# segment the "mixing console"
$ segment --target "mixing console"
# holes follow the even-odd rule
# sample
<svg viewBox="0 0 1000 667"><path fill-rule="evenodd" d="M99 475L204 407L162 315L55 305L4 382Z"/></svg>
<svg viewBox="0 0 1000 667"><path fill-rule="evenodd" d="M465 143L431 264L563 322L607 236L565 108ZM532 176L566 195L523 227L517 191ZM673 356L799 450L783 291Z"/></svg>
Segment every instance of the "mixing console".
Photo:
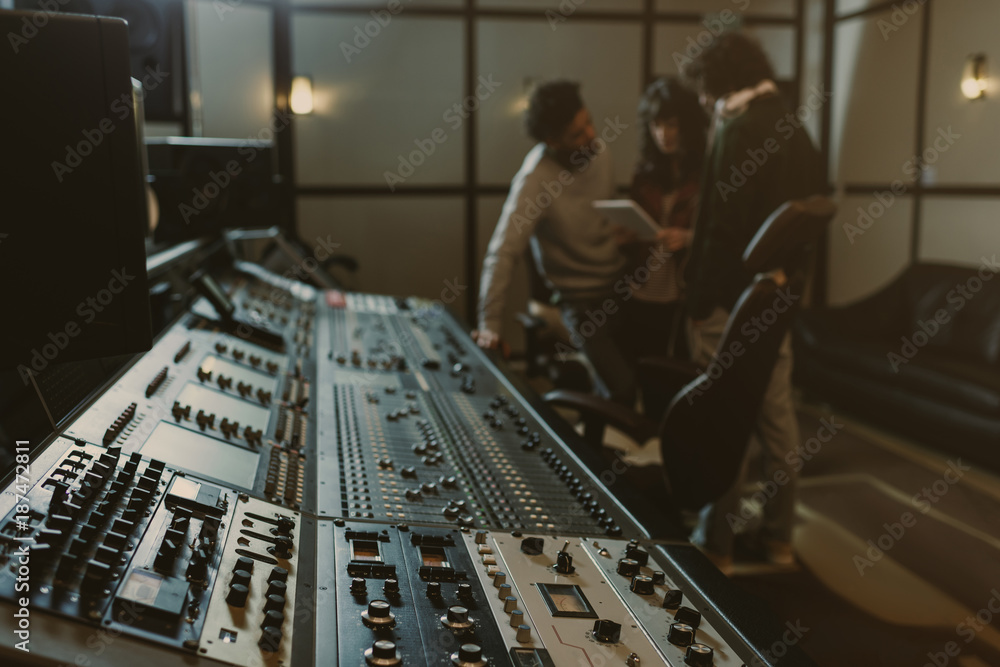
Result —
<svg viewBox="0 0 1000 667"><path fill-rule="evenodd" d="M0 610L5 626L0 651L6 662L27 661L26 647L41 664L171 664L416 666L711 665L771 664L742 630L733 626L728 584L702 559L690 568L667 554L573 449L576 443L473 344L453 318L430 301L317 291L244 264L225 284L236 309L235 321L221 319L205 300L198 301L75 415L8 480L0 504ZM716 597L706 597L696 579L715 576ZM812 664L789 653L779 664Z"/></svg>

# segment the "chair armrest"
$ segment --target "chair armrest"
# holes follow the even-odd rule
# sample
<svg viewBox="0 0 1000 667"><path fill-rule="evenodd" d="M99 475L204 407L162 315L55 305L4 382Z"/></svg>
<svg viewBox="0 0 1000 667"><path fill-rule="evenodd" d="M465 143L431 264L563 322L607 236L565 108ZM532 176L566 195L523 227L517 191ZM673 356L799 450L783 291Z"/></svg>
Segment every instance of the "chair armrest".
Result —
<svg viewBox="0 0 1000 667"><path fill-rule="evenodd" d="M572 409L580 414L584 421L584 439L598 447L603 444L604 427L609 424L622 431L640 445L656 434L657 428L654 423L624 406L591 394L567 390L554 390L544 395L543 400L550 406Z"/></svg>
<svg viewBox="0 0 1000 667"><path fill-rule="evenodd" d="M517 313L516 318L526 331L537 331L548 327L547 323L543 318L525 313Z"/></svg>

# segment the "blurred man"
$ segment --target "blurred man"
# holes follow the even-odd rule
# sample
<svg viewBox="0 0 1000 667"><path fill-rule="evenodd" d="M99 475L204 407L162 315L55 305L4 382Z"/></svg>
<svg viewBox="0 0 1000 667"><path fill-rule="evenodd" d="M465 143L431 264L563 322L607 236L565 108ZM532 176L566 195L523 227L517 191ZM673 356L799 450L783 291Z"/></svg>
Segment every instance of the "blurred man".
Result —
<svg viewBox="0 0 1000 667"><path fill-rule="evenodd" d="M592 201L611 198L614 192L612 164L607 149L607 138L600 140L579 94L579 84L566 81L554 81L540 85L533 93L525 116L528 134L539 143L529 152L511 184L510 192L489 244L482 271L476 340L483 349L498 346L504 307L515 263L523 256L530 241L538 271L556 293L566 327L571 332L572 342L583 350L599 375L599 392L630 407L634 400L634 373L615 342L618 319L613 287L622 276L626 261L619 248L609 222L592 208ZM610 126L602 128L602 132L618 131Z"/></svg>
<svg viewBox="0 0 1000 667"><path fill-rule="evenodd" d="M685 74L695 83L702 102L713 114L707 161L690 260L685 273L688 289L689 334L692 356L700 365L707 366L716 350L732 308L753 277L743 266L741 255L763 222L782 202L824 192L820 159L806 132L779 95L767 57L757 43L740 33L724 33L686 68ZM794 563L791 542L797 474L785 457L798 446L799 436L791 384L792 356L789 335L784 341L761 407L756 434L761 444L764 481L788 478L763 508L762 538L770 561L780 564ZM731 569L734 530L738 523L740 493L748 462L744 459L743 472L735 485L722 499L704 509L693 539L723 571Z"/></svg>

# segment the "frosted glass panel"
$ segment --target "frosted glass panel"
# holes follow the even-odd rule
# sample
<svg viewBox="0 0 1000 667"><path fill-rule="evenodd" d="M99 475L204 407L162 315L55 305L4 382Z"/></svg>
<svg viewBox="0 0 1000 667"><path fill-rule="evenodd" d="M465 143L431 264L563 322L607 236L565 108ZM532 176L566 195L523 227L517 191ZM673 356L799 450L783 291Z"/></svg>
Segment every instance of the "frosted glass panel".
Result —
<svg viewBox="0 0 1000 667"><path fill-rule="evenodd" d="M654 30L654 74L659 75L679 75L678 66L686 63L688 59L697 55L701 49L698 45L698 38L703 34L702 42L708 43L709 34L701 23L659 23ZM759 41L769 58L776 75L780 79L793 79L795 74L795 32L793 28L756 26L745 31Z"/></svg>
<svg viewBox="0 0 1000 667"><path fill-rule="evenodd" d="M997 120L1000 116L1000 81L996 74L1000 56L1000 48L996 36L996 28L1000 23L1000 4L993 0L950 0L946 3L936 3L932 14L930 59L925 143L927 147L943 148L929 171L930 181L936 184L995 184L1000 181L1000 134L997 130ZM970 101L961 94L960 85L967 57L973 53L986 53L991 85L984 100ZM949 137L948 127L954 128Z"/></svg>
<svg viewBox="0 0 1000 667"><path fill-rule="evenodd" d="M519 21L483 20L478 24L479 70L482 75L492 75L501 85L480 111L478 130L479 178L481 183L508 184L532 145L523 128L523 111L526 105L528 92L534 83L550 79L565 78L580 81L584 100L592 115L598 135L617 120L628 127L617 133L612 129L607 136L616 135L610 149L615 165L617 181L621 184L629 183L636 156L636 107L641 89L641 28L639 24L597 24L590 22L567 22L554 31L543 21Z"/></svg>
<svg viewBox="0 0 1000 667"><path fill-rule="evenodd" d="M875 292L889 282L909 264L911 240L912 198L899 196L887 206L881 205L874 195L866 196L847 196L840 202L838 215L831 224L828 232L829 264L828 300L831 305L841 305L855 301Z"/></svg>
<svg viewBox="0 0 1000 667"><path fill-rule="evenodd" d="M465 213L464 201L459 198L393 197L341 197L333 198L299 197L298 202L298 225L301 238L310 246L318 237L329 243L340 243L335 252L355 257L360 264L358 272L349 278L348 288L368 292L406 296L413 295L442 300L442 295L452 284L462 293L447 306L461 316L465 315L466 284L464 255L465 245L464 221Z"/></svg>
<svg viewBox="0 0 1000 667"><path fill-rule="evenodd" d="M313 77L315 113L297 118L296 132L297 179L300 185L334 185L354 184L381 185L462 183L463 171L464 121L452 108L463 103L463 32L461 20L398 16L370 37L365 34L366 14L299 13L293 19L293 72Z"/></svg>
<svg viewBox="0 0 1000 667"><path fill-rule="evenodd" d="M220 13L212 2L195 2L190 7L193 14L191 18L194 62L193 67L194 80L199 82L202 111L202 134L207 137L258 138L262 130L268 128L274 108L273 83L272 13L270 9L246 5L225 5L227 11Z"/></svg>
<svg viewBox="0 0 1000 667"><path fill-rule="evenodd" d="M840 23L836 31L834 68L832 142L832 173L839 182L865 182L888 183L897 179L913 182L912 169L907 167L915 149L915 111L919 53L920 19L916 18L888 40L884 39L877 25L877 20L885 16L884 12Z"/></svg>
<svg viewBox="0 0 1000 667"><path fill-rule="evenodd" d="M990 259L1000 254L1000 198L943 198L927 197L923 200L919 254L921 261L979 266L984 256Z"/></svg>
<svg viewBox="0 0 1000 667"><path fill-rule="evenodd" d="M583 12L599 10L612 11L641 11L644 0L481 0L477 0L476 4L480 8L487 8L526 9L542 11L554 11L556 15L552 17L552 25L557 26L564 25L562 18L570 20L577 10Z"/></svg>
<svg viewBox="0 0 1000 667"><path fill-rule="evenodd" d="M513 351L520 352L524 350L524 335L523 326L514 318L518 312L526 312L529 293L528 269L523 260L516 265L508 292L501 333L502 338L511 345ZM488 244L500 215L505 196L492 196L478 198L476 266L476 278L481 274L483 261ZM473 314L472 322L477 314Z"/></svg>
<svg viewBox="0 0 1000 667"><path fill-rule="evenodd" d="M657 10L667 12L680 12L717 13L727 9L748 15L789 16L795 13L795 0L657 0L656 6Z"/></svg>

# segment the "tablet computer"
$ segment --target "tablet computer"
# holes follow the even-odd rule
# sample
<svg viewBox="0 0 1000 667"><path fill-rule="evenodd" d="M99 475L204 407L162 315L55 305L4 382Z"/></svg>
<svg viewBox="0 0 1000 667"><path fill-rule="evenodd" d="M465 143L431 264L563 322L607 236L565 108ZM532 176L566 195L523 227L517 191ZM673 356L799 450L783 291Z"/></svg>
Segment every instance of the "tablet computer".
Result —
<svg viewBox="0 0 1000 667"><path fill-rule="evenodd" d="M636 232L639 239L653 239L662 228L633 200L627 199L619 200L598 200L593 202L592 206L613 222Z"/></svg>

